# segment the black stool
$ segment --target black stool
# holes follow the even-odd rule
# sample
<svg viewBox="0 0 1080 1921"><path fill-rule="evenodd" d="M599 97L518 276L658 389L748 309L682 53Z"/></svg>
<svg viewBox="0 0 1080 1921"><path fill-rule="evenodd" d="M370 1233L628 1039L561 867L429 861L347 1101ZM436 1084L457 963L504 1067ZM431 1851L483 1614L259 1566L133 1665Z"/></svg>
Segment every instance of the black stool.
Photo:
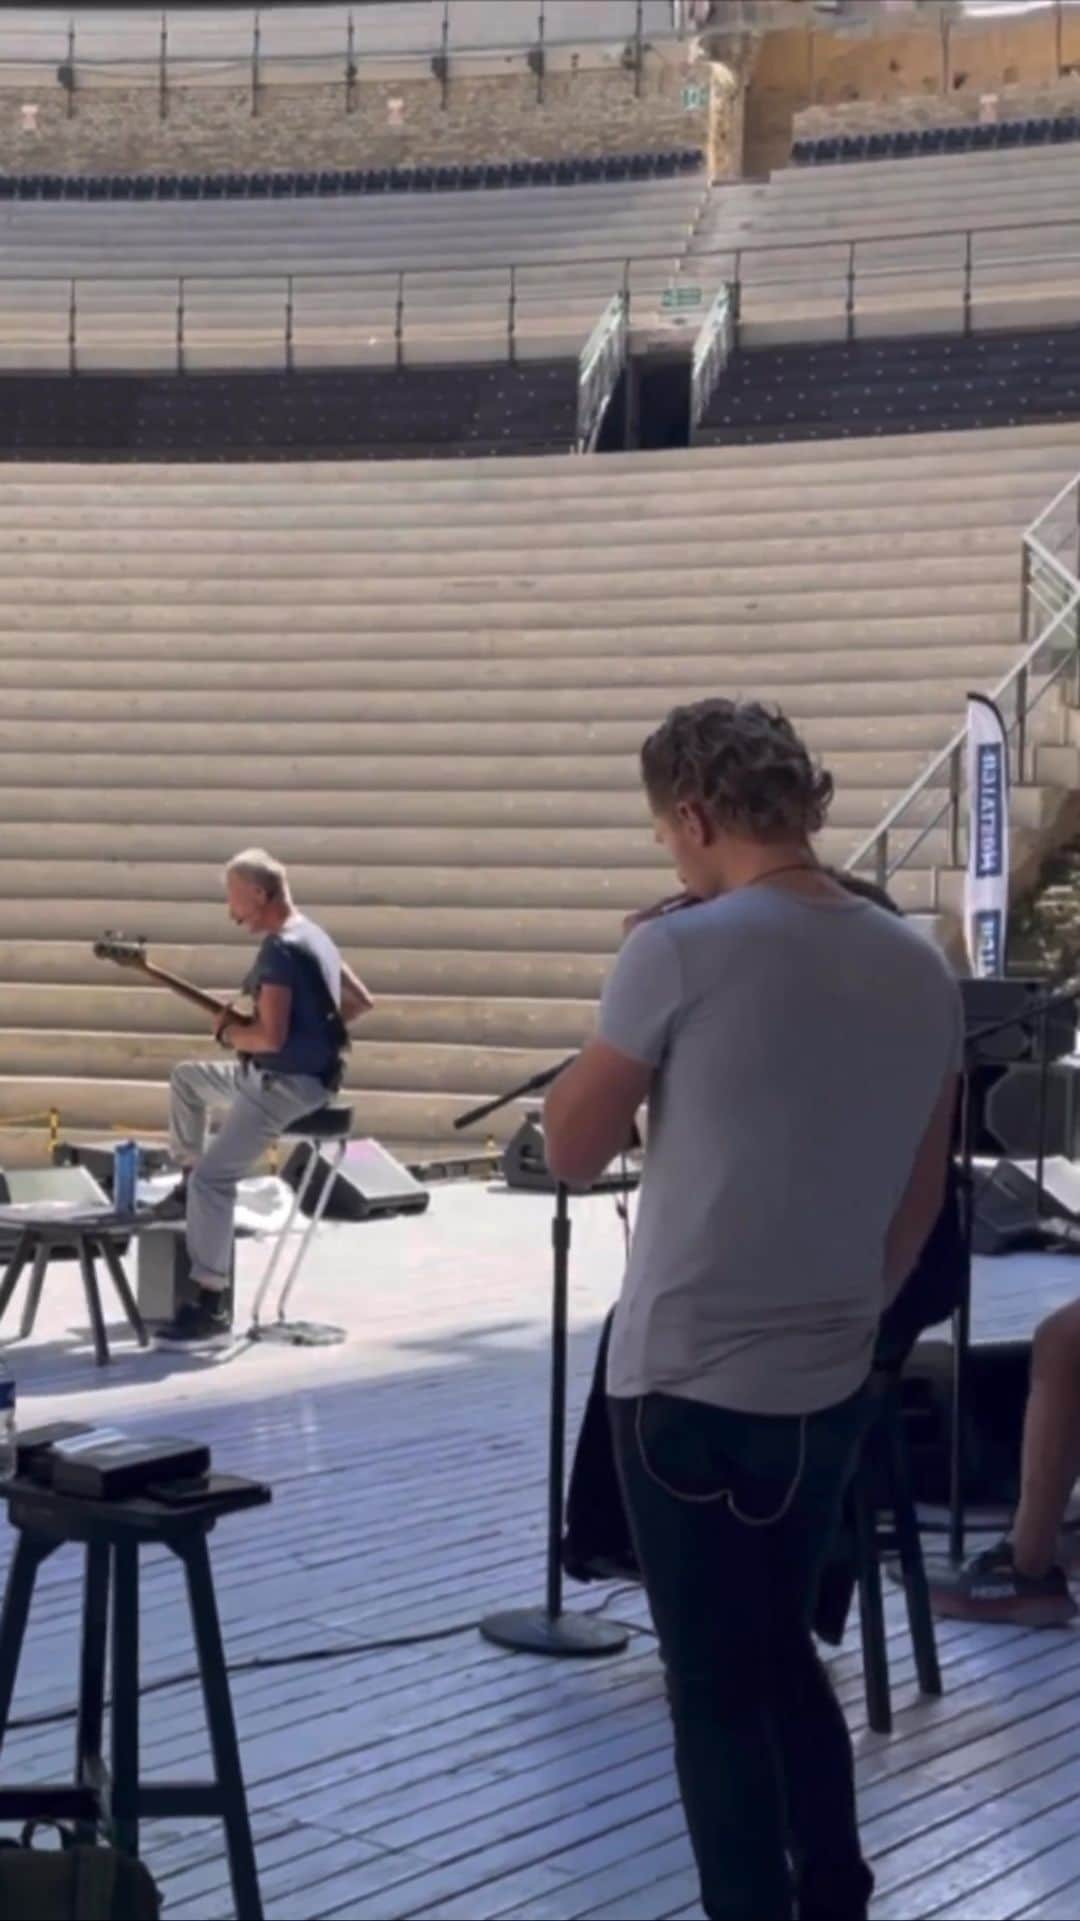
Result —
<svg viewBox="0 0 1080 1921"><path fill-rule="evenodd" d="M891 1702L880 1566L881 1553L897 1552L920 1692L939 1697L943 1692L900 1399L899 1376L891 1372L876 1372L869 1383L877 1408L865 1437L851 1492L868 1724L876 1732L886 1734L892 1730ZM882 1524L880 1509L891 1511L892 1527Z"/></svg>
<svg viewBox="0 0 1080 1921"><path fill-rule="evenodd" d="M323 1216L350 1142L354 1115L350 1107L328 1105L302 1116L284 1129L278 1139L307 1145L308 1157L306 1165L298 1178L290 1211L279 1233L254 1300L249 1340L278 1340L294 1345L332 1345L345 1339L344 1329L307 1322L290 1322L285 1319L285 1310L316 1231ZM272 1321L264 1323L260 1318L295 1222L321 1163L320 1143L334 1143L308 1224L281 1286Z"/></svg>
<svg viewBox="0 0 1080 1921"><path fill-rule="evenodd" d="M244 1921L262 1921L257 1873L206 1535L221 1515L270 1502L270 1489L257 1483L211 1474L207 1499L177 1508L146 1497L106 1502L59 1495L22 1477L0 1485L18 1536L0 1616L0 1745L4 1738L38 1568L66 1541L85 1544L86 1563L73 1783L0 1787L0 1821L65 1820L75 1824L79 1840L91 1842L101 1833L121 1851L137 1856L141 1818L220 1818L224 1824L236 1913ZM139 1783L138 1550L144 1544L166 1545L183 1562L214 1764L213 1781ZM111 1594L111 1768L102 1759L106 1649Z"/></svg>
<svg viewBox="0 0 1080 1921"><path fill-rule="evenodd" d="M28 1338L35 1323L49 1263L56 1255L76 1256L79 1261L98 1365L105 1365L110 1358L95 1261L98 1256L104 1260L125 1314L141 1346L149 1344L147 1332L121 1263L117 1242L129 1242L135 1225L131 1219L117 1216L81 1221L46 1215L22 1218L18 1236L0 1284L0 1320L6 1311L26 1267L32 1262L30 1280L18 1338Z"/></svg>

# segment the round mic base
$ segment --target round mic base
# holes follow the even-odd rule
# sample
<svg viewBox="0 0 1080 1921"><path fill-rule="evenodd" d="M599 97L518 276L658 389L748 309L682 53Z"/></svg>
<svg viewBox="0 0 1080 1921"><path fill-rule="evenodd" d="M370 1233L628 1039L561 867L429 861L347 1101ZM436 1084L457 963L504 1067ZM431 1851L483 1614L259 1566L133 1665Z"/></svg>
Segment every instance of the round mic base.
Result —
<svg viewBox="0 0 1080 1921"><path fill-rule="evenodd" d="M591 1615L563 1613L553 1616L543 1607L512 1610L486 1617L480 1624L480 1633L490 1642L510 1650L567 1658L588 1658L619 1653L628 1645L629 1633L621 1624Z"/></svg>

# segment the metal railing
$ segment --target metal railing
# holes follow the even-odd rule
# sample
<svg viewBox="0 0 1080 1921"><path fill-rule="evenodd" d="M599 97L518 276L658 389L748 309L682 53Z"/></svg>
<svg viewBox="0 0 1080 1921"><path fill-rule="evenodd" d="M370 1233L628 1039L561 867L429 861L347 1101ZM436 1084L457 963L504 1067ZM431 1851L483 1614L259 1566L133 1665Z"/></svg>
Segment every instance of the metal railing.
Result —
<svg viewBox="0 0 1080 1921"><path fill-rule="evenodd" d="M180 365L186 291L242 286L245 294L264 294L268 304L280 301L282 356L285 365L286 313L306 291L358 293L380 281L393 290L391 328L396 358L401 359L412 330L421 331L420 314L436 300L445 309L447 291L486 285L491 338L502 338L509 359L514 359L522 307L539 288L564 293L579 278L593 276L634 295L636 319L651 296L634 291L634 276L655 279L672 270L671 250L636 254L597 254L568 259L563 255L545 255L493 265L459 266L447 260L367 267L246 272L240 267L170 273L136 272L70 274L60 271L36 273L0 271L0 309L7 289L59 286L69 289L78 327L83 305L81 291L90 287L162 288L174 284L175 337ZM949 263L858 268L858 248L888 244L879 240L831 240L708 250L683 262L682 275L697 269L709 288L727 287L731 306L731 345L737 349L748 298L762 297L783 307L789 324L795 317L801 280L746 278L747 264L789 254L842 253L846 263L837 276L837 299L847 311L849 336L855 332L859 291L910 280L912 272L931 276ZM981 268L1010 266L1015 272L1011 284L996 282L994 290L1005 299L1041 265L1068 266L1075 270L1077 301L1080 306L1080 219L1063 219L975 230L957 228L904 237L904 246L951 237L959 242L961 277L956 288L959 326L969 328ZM1010 233L1074 236L1075 247L980 260L975 242ZM27 344L41 344L41 314L31 309L26 314ZM357 333L367 343L371 331L366 319L358 312ZM815 321L820 318L820 290L814 285ZM6 335L12 343L9 314Z"/></svg>
<svg viewBox="0 0 1080 1921"><path fill-rule="evenodd" d="M689 27L680 28L670 0L603 0L602 6L540 0L509 6L466 0L410 0L386 6L377 0L355 0L353 5L304 6L302 18L290 20L286 9L219 6L192 22L184 8L140 9L143 18L85 20L41 9L37 20L0 20L0 68L17 70L25 84L36 85L47 74L74 96L81 82L98 74L157 86L165 108L170 89L194 78L232 85L239 73L250 79L253 95L278 66L313 68L351 90L364 69L390 61L417 61L444 77L451 59L492 52L520 58L542 74L546 51L595 43L625 47L638 74L649 43L688 36Z"/></svg>
<svg viewBox="0 0 1080 1921"><path fill-rule="evenodd" d="M730 287L725 282L716 294L694 344L691 365L690 427L692 438L700 423L734 347L734 304Z"/></svg>
<svg viewBox="0 0 1080 1921"><path fill-rule="evenodd" d="M293 310L305 291L358 293L380 281L393 288L391 328L398 358L434 297L445 307L447 291L486 284L491 336L505 341L507 356L513 360L523 305L539 285L557 293L592 275L634 297L636 319L652 297L634 289L635 276L653 281L672 270L672 251L633 254L545 255L491 265L459 266L448 260L366 266L247 272L241 267L164 272L0 272L0 308L6 289L60 285L69 290L79 325L84 288L175 286L176 342L182 337L186 291L198 286L204 292L224 283L281 304L281 364L285 364L285 319L291 285ZM888 246L881 238L842 238L713 249L683 260L682 275L697 271L711 293L726 285L731 300L731 345L737 349L748 301L758 299L783 307L787 321L795 320L803 278L759 277L751 269L782 256L835 255L837 310L846 313L849 338L856 333L860 293L949 272L948 261L859 267L860 249ZM1072 268L1080 307L1080 215L1073 218L974 229L935 229L901 239L906 249L928 240L957 241L957 326L970 329L974 300L984 291L980 276L985 269L1012 268L1012 280L992 282L993 291L1005 299L1028 281L1036 267ZM981 257L980 244L1005 234L1042 235L1038 251ZM41 345L41 313L27 310L27 344ZM821 317L821 288L816 282L810 290L816 326ZM366 343L370 329L359 314L356 329ZM1051 239L1070 235L1072 248L1053 247ZM8 314L7 340L14 343Z"/></svg>
<svg viewBox="0 0 1080 1921"><path fill-rule="evenodd" d="M1079 474L1062 489L1025 532L1022 551L1022 650L1020 658L990 692L1002 712L1009 745L1011 781L1019 784L1030 780L1033 770L1030 718L1049 691L1070 682L1073 702L1080 703L1080 478ZM963 725L845 863L850 871L870 865L875 882L881 887L910 862L932 833L945 829L949 867L960 868L966 863L965 824L967 809L965 789L967 731ZM935 807L930 796L944 784L944 796Z"/></svg>
<svg viewBox="0 0 1080 1921"><path fill-rule="evenodd" d="M577 401L576 450L582 454L594 450L602 423L627 359L629 334L628 301L624 290L611 299L593 330L579 358Z"/></svg>

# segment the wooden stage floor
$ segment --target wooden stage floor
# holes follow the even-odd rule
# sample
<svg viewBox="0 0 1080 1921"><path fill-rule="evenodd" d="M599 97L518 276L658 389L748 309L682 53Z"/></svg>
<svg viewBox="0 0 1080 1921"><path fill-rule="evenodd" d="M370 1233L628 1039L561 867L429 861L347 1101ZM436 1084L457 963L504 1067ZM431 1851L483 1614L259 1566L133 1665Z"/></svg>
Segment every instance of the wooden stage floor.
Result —
<svg viewBox="0 0 1080 1921"><path fill-rule="evenodd" d="M471 1628L484 1611L542 1598L550 1241L546 1201L463 1184L436 1189L425 1218L323 1229L295 1311L346 1325L346 1345L317 1351L260 1345L214 1361L138 1353L116 1325L113 1366L95 1371L75 1269L54 1270L33 1342L12 1349L22 1423L92 1416L211 1441L219 1468L267 1478L276 1490L272 1508L223 1522L211 1541L229 1658L235 1664L317 1647L331 1651L320 1663L237 1674L234 1691L267 1913L278 1920L585 1921L697 1917L695 1883L674 1785L660 1675L649 1634L636 1632L627 1653L604 1662L559 1664L497 1651ZM856 1741L864 1838L878 1877L875 1917L1068 1917L1080 1912L1080 1634L942 1624L943 1700L919 1701L895 1592L889 1598L897 1729L889 1740L866 1731L857 1638L834 1659L834 1674ZM74 1692L80 1564L70 1549L46 1565L15 1705L18 1716L66 1707ZM162 1885L171 1921L216 1921L232 1912L219 1831L209 1824L146 1826L145 1856ZM622 1231L609 1198L574 1207L572 1373L575 1413L591 1368L597 1325L619 1282ZM1022 1334L1078 1284L1069 1258L1023 1257L979 1267L975 1317L986 1332ZM145 1775L202 1772L207 1760L200 1696L190 1682L149 1694L143 1709ZM143 1667L148 1681L190 1672L191 1650L177 1567L149 1556L143 1580ZM73 1735L67 1723L9 1736L3 1780L68 1775ZM589 1588L571 1601L643 1625L639 1596ZM344 1645L460 1627L465 1631L426 1644L349 1654ZM261 1253L246 1243L241 1258L241 1306L248 1304Z"/></svg>

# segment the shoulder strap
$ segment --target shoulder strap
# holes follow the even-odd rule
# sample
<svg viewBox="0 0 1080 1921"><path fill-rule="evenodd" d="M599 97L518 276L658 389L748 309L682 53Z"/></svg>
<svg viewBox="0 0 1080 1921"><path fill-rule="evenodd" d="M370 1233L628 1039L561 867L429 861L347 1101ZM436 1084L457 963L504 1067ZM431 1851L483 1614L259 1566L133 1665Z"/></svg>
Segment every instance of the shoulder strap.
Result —
<svg viewBox="0 0 1080 1921"><path fill-rule="evenodd" d="M340 1009L332 997L324 972L315 955L308 949L297 943L286 943L288 952L312 983L320 999L321 1005L335 1045L339 1053L347 1053L351 1047L351 1037L342 1017Z"/></svg>

